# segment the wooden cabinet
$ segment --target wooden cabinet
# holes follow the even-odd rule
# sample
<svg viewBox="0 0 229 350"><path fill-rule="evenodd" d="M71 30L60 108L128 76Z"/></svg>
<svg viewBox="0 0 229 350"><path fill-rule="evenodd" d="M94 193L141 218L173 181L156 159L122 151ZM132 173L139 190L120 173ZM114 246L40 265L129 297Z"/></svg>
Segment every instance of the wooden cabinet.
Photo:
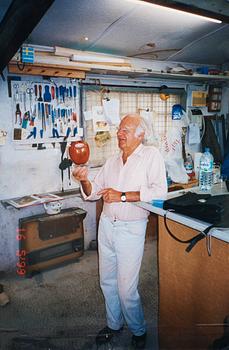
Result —
<svg viewBox="0 0 229 350"><path fill-rule="evenodd" d="M179 243L169 236L164 224L163 217L159 217L159 241L158 245L159 261L159 339L160 349L171 349L175 350L194 349L202 350L207 349L211 349L214 341L223 337L226 326L224 323L229 314L229 285L228 268L229 264L228 243L212 237L211 246L211 256L208 255L205 239L201 240L188 254L185 250L187 245ZM198 231L168 219L168 225L171 231L177 235L180 239L186 240L196 235Z"/></svg>
<svg viewBox="0 0 229 350"><path fill-rule="evenodd" d="M221 110L222 91L222 87L218 86L211 85L209 86L208 101L208 111L211 112L217 112Z"/></svg>

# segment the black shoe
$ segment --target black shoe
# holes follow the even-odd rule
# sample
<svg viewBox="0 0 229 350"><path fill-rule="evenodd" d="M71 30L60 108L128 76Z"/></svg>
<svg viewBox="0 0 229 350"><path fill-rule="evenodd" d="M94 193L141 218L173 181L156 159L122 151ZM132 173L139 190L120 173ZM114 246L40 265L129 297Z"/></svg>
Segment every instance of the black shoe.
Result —
<svg viewBox="0 0 229 350"><path fill-rule="evenodd" d="M133 335L132 338L132 343L131 343L134 349L145 349L146 339L147 334L146 332L140 336Z"/></svg>
<svg viewBox="0 0 229 350"><path fill-rule="evenodd" d="M115 334L119 334L122 331L123 327L122 327L118 330L114 330L106 326L106 327L99 331L99 332L96 337L96 344L99 345L101 345L110 342L113 337Z"/></svg>

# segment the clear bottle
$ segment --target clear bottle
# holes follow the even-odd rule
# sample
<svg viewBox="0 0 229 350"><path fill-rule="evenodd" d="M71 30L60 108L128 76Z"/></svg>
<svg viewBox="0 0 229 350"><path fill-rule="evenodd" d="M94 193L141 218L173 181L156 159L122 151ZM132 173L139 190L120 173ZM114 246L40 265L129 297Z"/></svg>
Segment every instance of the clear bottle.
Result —
<svg viewBox="0 0 229 350"><path fill-rule="evenodd" d="M209 148L205 148L205 152L202 155L200 159L199 179L199 187L201 191L210 191L213 185L213 164L214 160Z"/></svg>
<svg viewBox="0 0 229 350"><path fill-rule="evenodd" d="M190 179L192 179L194 176L195 175L193 169L194 163L193 165L193 160L191 154L188 153L186 157L186 159L184 163L184 166L186 170L186 172Z"/></svg>

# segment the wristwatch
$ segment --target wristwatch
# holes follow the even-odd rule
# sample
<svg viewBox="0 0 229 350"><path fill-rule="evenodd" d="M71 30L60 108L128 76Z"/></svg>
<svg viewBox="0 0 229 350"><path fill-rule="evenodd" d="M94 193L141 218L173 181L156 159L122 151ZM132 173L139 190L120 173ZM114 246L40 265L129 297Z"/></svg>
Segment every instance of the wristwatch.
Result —
<svg viewBox="0 0 229 350"><path fill-rule="evenodd" d="M126 202L126 196L125 192L122 192L121 196L121 200L122 202Z"/></svg>

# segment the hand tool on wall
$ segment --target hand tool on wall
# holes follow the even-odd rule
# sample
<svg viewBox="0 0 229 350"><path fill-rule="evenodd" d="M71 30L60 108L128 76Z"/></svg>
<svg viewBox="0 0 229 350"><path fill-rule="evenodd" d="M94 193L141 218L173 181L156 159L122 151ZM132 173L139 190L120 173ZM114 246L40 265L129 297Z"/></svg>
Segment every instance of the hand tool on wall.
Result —
<svg viewBox="0 0 229 350"><path fill-rule="evenodd" d="M68 138L70 136L71 132L71 128L69 125L67 128L66 134L66 138Z"/></svg>
<svg viewBox="0 0 229 350"><path fill-rule="evenodd" d="M59 90L59 101L60 103L64 103L64 86L60 85Z"/></svg>
<svg viewBox="0 0 229 350"><path fill-rule="evenodd" d="M72 88L70 85L69 87L69 95L70 101L72 104L73 98L72 99L73 96L72 92Z"/></svg>
<svg viewBox="0 0 229 350"><path fill-rule="evenodd" d="M18 102L16 105L15 120L15 124L17 124L18 122L19 119L19 124L20 126L22 122L21 114L20 105Z"/></svg>
<svg viewBox="0 0 229 350"><path fill-rule="evenodd" d="M38 101L43 101L42 96L42 85L39 85L38 88L39 94Z"/></svg>
<svg viewBox="0 0 229 350"><path fill-rule="evenodd" d="M42 117L41 108L41 104L42 103L38 102L38 119L41 119Z"/></svg>
<svg viewBox="0 0 229 350"><path fill-rule="evenodd" d="M26 83L23 83L21 86L23 95L23 99L24 111L28 110L27 109L26 102L26 91L27 87Z"/></svg>
<svg viewBox="0 0 229 350"><path fill-rule="evenodd" d="M30 106L30 112L32 115L32 96L34 92L34 89L32 88L28 88L27 87L26 92L29 96Z"/></svg>
<svg viewBox="0 0 229 350"><path fill-rule="evenodd" d="M59 134L57 128L57 124L55 123L52 129L52 137L54 138L58 137L56 138L59 138Z"/></svg>
<svg viewBox="0 0 229 350"><path fill-rule="evenodd" d="M14 89L14 100L15 102L19 101L19 84L15 84L13 85Z"/></svg>
<svg viewBox="0 0 229 350"><path fill-rule="evenodd" d="M44 143L39 143L37 149L38 150L42 150L47 148L42 144ZM44 134L44 130L42 129L40 129L39 133L40 131L40 138L42 139Z"/></svg>
<svg viewBox="0 0 229 350"><path fill-rule="evenodd" d="M47 102L51 102L51 95L49 91L49 86L47 85L45 85L45 91L43 97L44 101Z"/></svg>
<svg viewBox="0 0 229 350"><path fill-rule="evenodd" d="M33 129L27 137L27 139L31 138L33 135L34 140L36 138L37 132L37 128L35 127L33 127Z"/></svg>
<svg viewBox="0 0 229 350"><path fill-rule="evenodd" d="M49 110L48 105L49 104L45 103L45 116L48 121L49 115Z"/></svg>
<svg viewBox="0 0 229 350"><path fill-rule="evenodd" d="M55 98L55 87L53 86L51 86L51 96L54 101Z"/></svg>
<svg viewBox="0 0 229 350"><path fill-rule="evenodd" d="M30 112L29 111L25 112L25 113L23 117L22 124L22 128L25 129L27 128L28 122L30 118Z"/></svg>
<svg viewBox="0 0 229 350"><path fill-rule="evenodd" d="M56 99L58 105L59 103L59 88L56 86L55 90L56 94Z"/></svg>
<svg viewBox="0 0 229 350"><path fill-rule="evenodd" d="M42 129L45 130L46 130L46 126L45 115L45 108L44 103L41 103L41 107L42 121Z"/></svg>
<svg viewBox="0 0 229 350"><path fill-rule="evenodd" d="M74 101L75 109L76 111L76 106L77 108L76 103L77 89L77 88L74 84L73 89L73 93Z"/></svg>
<svg viewBox="0 0 229 350"><path fill-rule="evenodd" d="M76 125L73 130L73 134L74 138L78 133L78 129Z"/></svg>
<svg viewBox="0 0 229 350"><path fill-rule="evenodd" d="M36 100L37 102L38 91L38 87L36 83L34 86L35 102Z"/></svg>

